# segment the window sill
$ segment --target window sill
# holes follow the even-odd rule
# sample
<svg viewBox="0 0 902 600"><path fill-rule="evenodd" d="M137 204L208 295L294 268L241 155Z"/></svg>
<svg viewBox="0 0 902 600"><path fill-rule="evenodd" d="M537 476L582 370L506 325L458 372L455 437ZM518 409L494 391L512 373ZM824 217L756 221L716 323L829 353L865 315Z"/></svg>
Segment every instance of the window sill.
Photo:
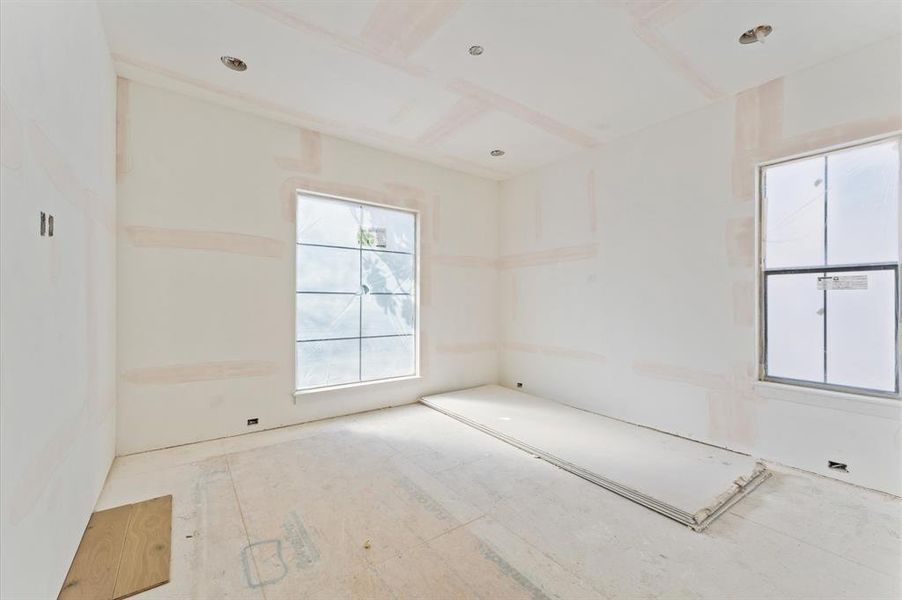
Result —
<svg viewBox="0 0 902 600"><path fill-rule="evenodd" d="M396 383L421 379L421 375L410 375L406 376L344 384L305 389L295 390L293 394L295 399L299 397L318 393L345 390L380 384Z"/></svg>

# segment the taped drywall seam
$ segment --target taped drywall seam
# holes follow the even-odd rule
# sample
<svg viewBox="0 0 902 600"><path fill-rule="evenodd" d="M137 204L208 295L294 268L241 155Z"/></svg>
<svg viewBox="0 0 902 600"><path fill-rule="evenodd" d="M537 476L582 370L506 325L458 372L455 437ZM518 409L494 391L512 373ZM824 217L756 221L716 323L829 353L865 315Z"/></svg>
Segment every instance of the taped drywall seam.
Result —
<svg viewBox="0 0 902 600"><path fill-rule="evenodd" d="M3 167L13 170L19 169L23 165L24 151L24 135L22 123L9 101L4 90L0 87L0 128L3 132L0 138L0 163Z"/></svg>
<svg viewBox="0 0 902 600"><path fill-rule="evenodd" d="M284 169L309 174L318 174L321 170L321 137L318 132L302 128L299 130L299 152L297 157L276 157L275 161L278 166Z"/></svg>
<svg viewBox="0 0 902 600"><path fill-rule="evenodd" d="M626 0L621 2L633 18L646 23L661 26L692 10L700 4L700 0Z"/></svg>
<svg viewBox="0 0 902 600"><path fill-rule="evenodd" d="M597 192L596 175L594 169L590 169L587 175L586 184L586 194L588 206L588 221L590 233L594 240L597 233L597 212L598 208L597 199Z"/></svg>
<svg viewBox="0 0 902 600"><path fill-rule="evenodd" d="M396 125L406 120L409 115L413 112L415 108L412 104L408 102L402 105L388 120L389 124Z"/></svg>
<svg viewBox="0 0 902 600"><path fill-rule="evenodd" d="M272 102L263 100L246 93L236 91L198 79L186 76L176 72L126 55L113 53L112 58L117 66L137 69L146 73L152 74L178 84L185 85L213 94L217 97L230 99L246 106L252 106L288 119L300 122L306 125L315 125L322 128L342 129L344 125L335 121L325 119Z"/></svg>
<svg viewBox="0 0 902 600"><path fill-rule="evenodd" d="M296 219L297 199L296 195L298 190L306 191L349 199L384 205L392 205L393 196L387 192L352 184L319 180L298 176L293 176L286 179L283 183L280 190L280 201L283 217L288 223L295 223Z"/></svg>
<svg viewBox="0 0 902 600"><path fill-rule="evenodd" d="M733 315L734 325L741 327L749 327L753 326L754 316L754 283L749 281L737 281L732 283Z"/></svg>
<svg viewBox="0 0 902 600"><path fill-rule="evenodd" d="M755 184L755 164L761 160L765 149L778 144L782 135L783 117L783 79L776 79L772 81L738 94L736 100L734 123L734 151L732 172L733 194L736 199L744 202L753 200Z"/></svg>
<svg viewBox="0 0 902 600"><path fill-rule="evenodd" d="M495 342L462 342L464 343L442 344L436 344L436 350L438 353L449 354L467 354L488 352L497 351L499 345Z"/></svg>
<svg viewBox="0 0 902 600"><path fill-rule="evenodd" d="M318 36L345 50L371 59L419 78L428 78L432 74L428 68L411 63L406 58L432 36L457 8L457 2L419 3L414 5L392 2L383 2L375 11L363 32L361 41L354 37L342 35L311 23L269 1L231 0L237 4L258 12L297 30ZM453 81L447 87L465 97L482 102L572 143L586 147L593 146L596 142L592 137L517 102L464 81Z"/></svg>
<svg viewBox="0 0 902 600"><path fill-rule="evenodd" d="M228 232L177 229L137 226L124 226L123 229L133 247L216 251L270 258L281 258L284 254L286 244L280 240L259 236Z"/></svg>
<svg viewBox="0 0 902 600"><path fill-rule="evenodd" d="M267 361L239 360L237 361L227 361L170 365L155 367L132 369L125 372L122 377L127 382L138 385L163 385L222 380L229 379L271 376L279 372L278 363Z"/></svg>
<svg viewBox="0 0 902 600"><path fill-rule="evenodd" d="M413 3L403 3L392 0L380 0L371 14L361 33L361 37L367 46L373 50L377 55L407 58L433 36L441 27L459 8L460 2L456 0L424 1Z"/></svg>
<svg viewBox="0 0 902 600"><path fill-rule="evenodd" d="M663 61L707 99L714 100L724 97L724 93L705 78L691 61L658 33L657 28L695 7L697 2L658 1L660 2L626 2L626 8L633 22L633 30L637 37Z"/></svg>
<svg viewBox="0 0 902 600"><path fill-rule="evenodd" d="M131 169L128 152L129 94L129 81L117 76L116 135L116 169L117 181L120 181L124 175L128 173Z"/></svg>
<svg viewBox="0 0 902 600"><path fill-rule="evenodd" d="M661 59L665 62L707 99L716 100L724 96L724 92L709 82L697 69L688 58L673 47L648 26L639 24L634 27L635 34Z"/></svg>
<svg viewBox="0 0 902 600"><path fill-rule="evenodd" d="M253 10L298 31L319 37L346 51L363 56L387 66L397 69L415 77L422 78L429 74L429 70L425 67L416 65L403 58L377 52L355 37L340 34L304 20L294 12L281 8L279 4L266 0L231 0L236 4L247 9Z"/></svg>
<svg viewBox="0 0 902 600"><path fill-rule="evenodd" d="M534 233L536 243L541 242L543 235L542 199L541 191L537 191L534 196Z"/></svg>
<svg viewBox="0 0 902 600"><path fill-rule="evenodd" d="M632 365L633 371L642 376L668 381L680 382L710 390L730 391L734 390L733 378L712 372L692 369L684 367L651 361L634 361Z"/></svg>
<svg viewBox="0 0 902 600"><path fill-rule="evenodd" d="M597 143L592 137L574 128L559 122L552 118L528 107L516 101L492 92L465 80L457 79L448 84L447 89L474 100L488 105L497 110L519 119L553 135L581 147L592 147Z"/></svg>
<svg viewBox="0 0 902 600"><path fill-rule="evenodd" d="M758 406L766 401L758 400L753 392L709 390L706 394L706 399L708 403L708 433L712 440L729 440L732 447L748 451L752 449L758 437Z"/></svg>
<svg viewBox="0 0 902 600"><path fill-rule="evenodd" d="M708 438L719 444L727 443L728 447L735 448L739 445L747 449L751 450L757 439L759 406L767 402L755 394L753 385L755 375L753 366L740 365L731 375L727 375L650 361L637 361L632 364L633 371L639 375L650 378L681 383L705 390L705 399L708 405Z"/></svg>
<svg viewBox="0 0 902 600"><path fill-rule="evenodd" d="M453 255L434 255L423 258L427 259L434 265L446 266L464 268L495 269L499 266L497 259L475 256Z"/></svg>
<svg viewBox="0 0 902 600"><path fill-rule="evenodd" d="M441 226L440 228L441 210L441 197L437 194L432 194L432 240L437 246L440 240L440 234Z"/></svg>
<svg viewBox="0 0 902 600"><path fill-rule="evenodd" d="M417 143L427 146L433 146L464 126L470 125L477 121L489 111L489 107L484 102L465 97L460 99L450 108L448 112L420 135L417 139Z"/></svg>
<svg viewBox="0 0 902 600"><path fill-rule="evenodd" d="M726 242L728 265L738 267L752 267L754 263L755 238L754 231L754 221L752 217L728 218L726 225Z"/></svg>
<svg viewBox="0 0 902 600"><path fill-rule="evenodd" d="M902 114L898 114L880 118L866 119L838 125L782 139L765 150L760 160L767 161L789 156L797 155L823 148L827 148L882 135L902 129Z"/></svg>
<svg viewBox="0 0 902 600"><path fill-rule="evenodd" d="M89 187L83 184L62 154L51 141L36 122L29 123L28 138L37 164L61 195L89 219L97 223L109 232L115 232L115 212L113 207Z"/></svg>
<svg viewBox="0 0 902 600"><path fill-rule="evenodd" d="M607 360L605 356L595 352L561 347L533 344L518 342L506 341L502 343L504 350L562 358L592 362L598 364L605 364Z"/></svg>
<svg viewBox="0 0 902 600"><path fill-rule="evenodd" d="M179 93L191 95L239 110L249 111L306 128L315 127L324 132L347 136L351 132L359 134L363 143L397 152L401 147L409 156L421 158L425 149L433 161L448 168L456 169L490 179L500 180L508 178L512 173L511 169L497 168L488 168L481 164L440 153L431 148L422 146L411 140L361 126L349 128L346 124L322 118L272 102L180 74L122 54L111 54L118 69L127 77L136 70L142 79L151 80L154 84Z"/></svg>
<svg viewBox="0 0 902 600"><path fill-rule="evenodd" d="M519 310L519 279L516 273L510 273L510 311L511 321L516 321Z"/></svg>
<svg viewBox="0 0 902 600"><path fill-rule="evenodd" d="M590 243L581 245L548 249L540 251L502 256L499 260L499 269L512 269L592 259L598 255L598 243Z"/></svg>

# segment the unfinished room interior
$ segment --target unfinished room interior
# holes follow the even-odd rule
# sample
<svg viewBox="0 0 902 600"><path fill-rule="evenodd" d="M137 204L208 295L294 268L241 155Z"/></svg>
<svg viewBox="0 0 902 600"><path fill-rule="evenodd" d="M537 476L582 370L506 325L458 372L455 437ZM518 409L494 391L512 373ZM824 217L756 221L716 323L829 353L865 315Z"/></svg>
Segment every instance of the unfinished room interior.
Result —
<svg viewBox="0 0 902 600"><path fill-rule="evenodd" d="M902 598L902 397L900 393L900 189L902 185L902 3L898 0L300 0L3 0L0 4L0 405L1 599L347 599Z"/></svg>

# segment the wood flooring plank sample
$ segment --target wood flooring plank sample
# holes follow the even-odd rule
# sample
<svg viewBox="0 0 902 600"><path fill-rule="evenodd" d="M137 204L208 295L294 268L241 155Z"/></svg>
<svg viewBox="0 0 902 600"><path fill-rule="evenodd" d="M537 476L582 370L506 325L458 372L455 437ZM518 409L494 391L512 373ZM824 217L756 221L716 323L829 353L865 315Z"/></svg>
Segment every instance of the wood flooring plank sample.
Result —
<svg viewBox="0 0 902 600"><path fill-rule="evenodd" d="M118 600L147 590L168 582L170 570L172 495L169 495L134 504L122 552L113 598Z"/></svg>
<svg viewBox="0 0 902 600"><path fill-rule="evenodd" d="M133 505L125 505L92 514L60 593L59 600L72 600L81 599L88 600L109 599L113 597L120 557L124 544Z"/></svg>

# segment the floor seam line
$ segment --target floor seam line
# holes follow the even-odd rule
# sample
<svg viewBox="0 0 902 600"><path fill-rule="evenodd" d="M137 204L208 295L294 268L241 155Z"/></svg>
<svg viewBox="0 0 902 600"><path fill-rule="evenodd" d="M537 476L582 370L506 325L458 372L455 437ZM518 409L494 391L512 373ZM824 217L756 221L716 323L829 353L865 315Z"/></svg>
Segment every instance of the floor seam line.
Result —
<svg viewBox="0 0 902 600"><path fill-rule="evenodd" d="M493 516L489 515L499 526L531 548L543 556L580 582L584 584L590 589L595 591L600 594L604 594L603 590L597 588L593 582L571 568L563 564L544 550L538 547L530 541L513 530L505 523ZM517 514L519 513L514 509Z"/></svg>
<svg viewBox="0 0 902 600"><path fill-rule="evenodd" d="M457 530L465 527L485 517L487 514L482 514L478 516L463 523L461 523L426 540L424 540L424 544L428 544L435 540L436 540Z"/></svg>
<svg viewBox="0 0 902 600"><path fill-rule="evenodd" d="M830 550L822 547L800 538L791 535L755 520L736 513L728 513L775 533L779 534L810 547L814 548L841 559L871 571L879 575L892 578L894 576L875 569L868 565L859 562Z"/></svg>
<svg viewBox="0 0 902 600"><path fill-rule="evenodd" d="M267 600L266 595L255 556L252 549L252 545L249 537L249 533L241 505L240 499L238 495L234 477L232 473L229 457L225 455L227 470L241 521L247 543L247 550L250 554L254 567L258 582L261 584L259 588L264 599Z"/></svg>

